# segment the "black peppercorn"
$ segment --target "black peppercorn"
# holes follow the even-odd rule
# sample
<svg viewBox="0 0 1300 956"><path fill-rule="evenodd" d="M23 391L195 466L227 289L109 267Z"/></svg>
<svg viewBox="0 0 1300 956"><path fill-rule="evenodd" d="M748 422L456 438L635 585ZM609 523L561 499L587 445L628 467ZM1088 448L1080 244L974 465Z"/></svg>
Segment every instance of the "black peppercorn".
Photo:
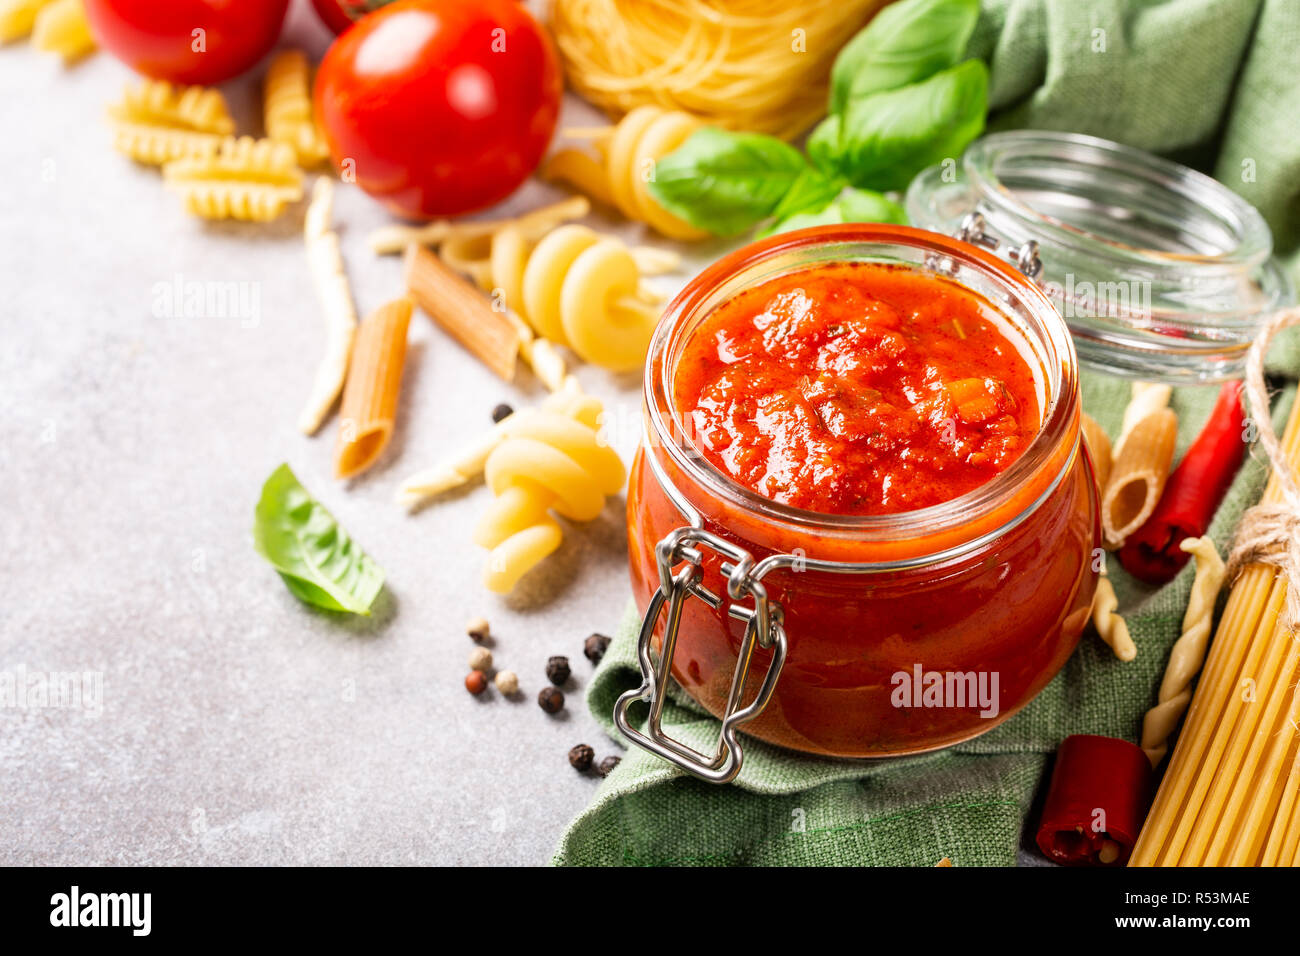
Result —
<svg viewBox="0 0 1300 956"><path fill-rule="evenodd" d="M492 412L492 419L494 423L498 423L513 414L515 410L508 404L502 403L495 406Z"/></svg>
<svg viewBox="0 0 1300 956"><path fill-rule="evenodd" d="M601 777L607 777L622 760L619 756L612 755L603 759L598 766L598 772Z"/></svg>
<svg viewBox="0 0 1300 956"><path fill-rule="evenodd" d="M562 692L554 687L546 687L539 692L538 699L539 706L548 714L554 714L563 709L565 700Z"/></svg>
<svg viewBox="0 0 1300 956"><path fill-rule="evenodd" d="M593 633L584 641L584 656L594 665L599 663L603 657L611 641L610 637L597 633Z"/></svg>
<svg viewBox="0 0 1300 956"><path fill-rule="evenodd" d="M585 772L591 768L594 758L594 749L586 744L578 744L571 749L568 754L569 763L576 771Z"/></svg>
<svg viewBox="0 0 1300 956"><path fill-rule="evenodd" d="M564 656L553 656L548 659L546 667L546 674L551 683L557 686L563 685L572 676L568 658Z"/></svg>

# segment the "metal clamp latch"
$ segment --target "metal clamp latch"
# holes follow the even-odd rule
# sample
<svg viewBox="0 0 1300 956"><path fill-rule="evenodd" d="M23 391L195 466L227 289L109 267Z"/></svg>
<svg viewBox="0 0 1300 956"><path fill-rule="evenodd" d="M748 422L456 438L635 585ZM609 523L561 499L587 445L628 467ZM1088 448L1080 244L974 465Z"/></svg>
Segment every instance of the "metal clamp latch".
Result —
<svg viewBox="0 0 1300 956"><path fill-rule="evenodd" d="M988 232L984 216L979 212L970 212L963 219L955 237L960 240L998 254L1001 245L1000 241L993 235ZM1028 240L1008 254L1008 258L1030 281L1037 282L1044 270L1039 254L1039 248L1037 240Z"/></svg>
<svg viewBox="0 0 1300 956"><path fill-rule="evenodd" d="M676 529L657 544L656 554L660 583L647 608L638 640L638 657L643 679L639 688L622 694L614 707L614 721L620 731L634 743L702 779L715 783L729 783L740 771L743 755L736 727L758 716L770 701L786 657L787 645L780 606L770 602L751 553L722 538L695 526ZM753 599L752 609L731 603L727 614L747 624L713 754L706 755L666 735L660 726L684 602L692 595L716 610L722 599L701 585L703 556L700 547L707 547L723 556L722 572L727 576L727 592L732 602ZM740 706L755 645L773 650L771 663L755 698L746 706ZM648 700L649 714L644 733L632 726L628 718L629 707L638 700ZM651 645L655 627L666 606L667 612L660 653L656 662ZM679 571L673 571L682 561L687 563Z"/></svg>

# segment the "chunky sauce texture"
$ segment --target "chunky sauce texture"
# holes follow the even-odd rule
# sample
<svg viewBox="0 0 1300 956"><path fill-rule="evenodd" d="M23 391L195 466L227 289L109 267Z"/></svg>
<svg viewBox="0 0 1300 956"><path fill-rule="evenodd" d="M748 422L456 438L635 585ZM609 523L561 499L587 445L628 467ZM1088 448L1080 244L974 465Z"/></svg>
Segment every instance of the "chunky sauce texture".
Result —
<svg viewBox="0 0 1300 956"><path fill-rule="evenodd" d="M912 511L953 499L981 485L1008 467L1031 442L1041 423L1034 375L1022 354L987 315L990 307L975 293L959 284L901 266L842 262L784 275L742 292L707 316L685 344L675 372L674 400L698 447L717 468L760 495L787 505L826 514L873 515Z"/></svg>

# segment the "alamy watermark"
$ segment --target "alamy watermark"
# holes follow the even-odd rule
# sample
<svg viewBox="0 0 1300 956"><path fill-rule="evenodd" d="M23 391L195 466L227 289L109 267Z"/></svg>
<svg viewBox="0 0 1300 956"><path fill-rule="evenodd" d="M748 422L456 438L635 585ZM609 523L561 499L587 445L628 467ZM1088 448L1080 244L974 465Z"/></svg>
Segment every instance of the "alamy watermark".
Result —
<svg viewBox="0 0 1300 956"><path fill-rule="evenodd" d="M25 665L19 664L13 669L0 670L0 709L35 710L55 709L80 710L87 718L98 718L103 712L103 673L99 671L29 671Z"/></svg>
<svg viewBox="0 0 1300 956"><path fill-rule="evenodd" d="M261 324L261 282L245 280L192 280L177 272L170 280L157 282L151 287L151 312L157 318L214 319L236 319L242 328L251 329Z"/></svg>
<svg viewBox="0 0 1300 956"><path fill-rule="evenodd" d="M995 671L927 671L917 662L910 671L900 670L891 675L891 704L897 708L935 708L954 709L979 708L979 715L989 720L999 714L999 673Z"/></svg>

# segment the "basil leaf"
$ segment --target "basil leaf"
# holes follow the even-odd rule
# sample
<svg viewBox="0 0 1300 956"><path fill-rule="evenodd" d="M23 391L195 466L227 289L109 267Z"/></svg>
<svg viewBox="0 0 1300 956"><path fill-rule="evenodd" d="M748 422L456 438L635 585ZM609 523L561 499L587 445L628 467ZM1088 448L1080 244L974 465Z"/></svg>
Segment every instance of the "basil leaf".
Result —
<svg viewBox="0 0 1300 956"><path fill-rule="evenodd" d="M829 177L813 167L806 167L783 197L771 214L778 219L810 210L822 208L837 197L845 187L845 181L839 177Z"/></svg>
<svg viewBox="0 0 1300 956"><path fill-rule="evenodd" d="M287 464L282 464L267 478L255 511L254 546L275 568L293 594L306 603L325 609L367 615L384 582L384 572L355 543L327 510L312 498L299 482Z"/></svg>
<svg viewBox="0 0 1300 956"><path fill-rule="evenodd" d="M763 232L762 237L814 226L861 222L875 222L905 225L907 221L903 208L897 203L879 193L851 189L816 212L804 211L795 213L780 220Z"/></svg>
<svg viewBox="0 0 1300 956"><path fill-rule="evenodd" d="M838 53L831 72L830 112L834 115L844 112L852 100L918 82L954 65L962 58L979 16L979 0L904 0L885 7Z"/></svg>
<svg viewBox="0 0 1300 956"><path fill-rule="evenodd" d="M658 160L653 181L648 184L649 191L664 208L696 227L723 236L739 234L771 215L784 197L809 167L799 151L774 137L750 133L738 133L707 127L695 131L677 150Z"/></svg>
<svg viewBox="0 0 1300 956"><path fill-rule="evenodd" d="M854 186L882 191L905 189L916 173L947 158L958 158L968 144L983 131L987 111L988 75L986 66L979 60L968 60L922 82L854 100L844 115L819 125L810 138L808 149L819 168L835 170Z"/></svg>

